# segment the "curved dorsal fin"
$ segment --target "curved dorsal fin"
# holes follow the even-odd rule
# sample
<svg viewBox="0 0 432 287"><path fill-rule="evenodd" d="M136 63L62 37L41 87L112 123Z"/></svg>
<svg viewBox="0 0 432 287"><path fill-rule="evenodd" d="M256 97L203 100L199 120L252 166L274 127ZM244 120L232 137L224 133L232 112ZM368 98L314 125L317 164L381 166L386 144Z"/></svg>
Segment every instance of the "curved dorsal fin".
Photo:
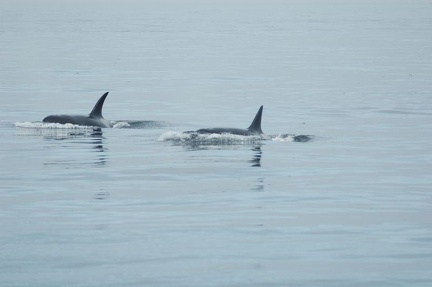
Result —
<svg viewBox="0 0 432 287"><path fill-rule="evenodd" d="M102 108L105 100L108 94L108 92L107 92L103 94L97 102L94 107L90 114L90 117L97 118L103 118L102 113Z"/></svg>
<svg viewBox="0 0 432 287"><path fill-rule="evenodd" d="M263 106L261 106L256 115L250 126L248 128L249 131L261 134L263 133L261 129L261 122L262 116Z"/></svg>

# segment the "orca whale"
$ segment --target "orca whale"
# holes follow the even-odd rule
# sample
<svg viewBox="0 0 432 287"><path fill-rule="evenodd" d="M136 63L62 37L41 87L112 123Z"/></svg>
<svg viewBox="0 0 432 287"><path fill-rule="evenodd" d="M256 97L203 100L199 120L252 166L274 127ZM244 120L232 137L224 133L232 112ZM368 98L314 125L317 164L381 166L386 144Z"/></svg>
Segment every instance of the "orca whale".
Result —
<svg viewBox="0 0 432 287"><path fill-rule="evenodd" d="M196 131L196 133L201 134L221 134L226 133L230 134L246 136L257 135L262 135L263 133L261 127L261 122L262 116L263 106L261 106L256 114L254 119L251 124L247 129L233 128L212 128L200 129Z"/></svg>
<svg viewBox="0 0 432 287"><path fill-rule="evenodd" d="M64 124L68 123L83 126L93 126L105 128L111 128L110 122L103 118L102 113L102 108L105 100L108 94L108 91L102 95L93 108L93 109L89 115L50 115L44 118L42 122L51 123L57 123Z"/></svg>

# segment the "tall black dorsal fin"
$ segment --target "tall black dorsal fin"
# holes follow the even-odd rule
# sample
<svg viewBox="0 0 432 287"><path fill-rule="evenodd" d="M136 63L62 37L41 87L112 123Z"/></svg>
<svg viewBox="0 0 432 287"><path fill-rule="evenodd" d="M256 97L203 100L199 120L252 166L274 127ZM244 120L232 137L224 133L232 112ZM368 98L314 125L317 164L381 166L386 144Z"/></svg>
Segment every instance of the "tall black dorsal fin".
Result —
<svg viewBox="0 0 432 287"><path fill-rule="evenodd" d="M102 113L102 108L105 100L108 94L108 92L107 92L103 94L97 102L94 107L90 114L90 117L97 118L103 118Z"/></svg>
<svg viewBox="0 0 432 287"><path fill-rule="evenodd" d="M256 115L250 126L248 128L249 131L252 132L261 134L263 133L261 127L261 122L262 116L263 106L261 106Z"/></svg>

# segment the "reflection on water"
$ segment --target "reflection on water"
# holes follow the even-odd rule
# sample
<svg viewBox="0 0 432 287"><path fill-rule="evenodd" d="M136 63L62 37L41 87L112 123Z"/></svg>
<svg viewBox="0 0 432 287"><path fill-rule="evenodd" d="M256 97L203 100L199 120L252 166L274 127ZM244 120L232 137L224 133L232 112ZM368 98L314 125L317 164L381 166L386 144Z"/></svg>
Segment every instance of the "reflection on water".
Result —
<svg viewBox="0 0 432 287"><path fill-rule="evenodd" d="M264 177L259 177L261 178L258 178L256 183L252 186L251 191L256 191L261 192L259 191L264 191Z"/></svg>
<svg viewBox="0 0 432 287"><path fill-rule="evenodd" d="M255 147L251 150L255 152L254 153L252 160L248 161L253 164L250 166L255 167L261 167L261 155L262 157L261 145L256 145L258 146L253 146Z"/></svg>
<svg viewBox="0 0 432 287"><path fill-rule="evenodd" d="M102 129L98 127L91 128L74 128L70 129L64 128L21 128L17 129L17 135L26 136L41 136L46 140L50 142L57 141L61 143L60 145L56 144L50 144L47 148L52 149L57 147L61 147L61 152L57 154L52 153L48 161L43 164L46 165L68 165L68 167L72 167L75 165L90 164L98 166L104 166L107 161L107 156L106 149L103 144L104 137ZM87 149L89 148L91 152L95 152L97 154L89 160L88 155L84 153L85 158L83 160L81 150L82 148ZM77 150L81 151L78 153L73 153ZM68 151L67 153L63 151Z"/></svg>
<svg viewBox="0 0 432 287"><path fill-rule="evenodd" d="M106 164L107 161L106 156L106 150L103 145L103 136L102 129L100 128L96 128L92 131L94 132L90 134L90 140L88 143L92 145L92 149L94 149L94 151L98 152L97 160L94 163L101 166Z"/></svg>
<svg viewBox="0 0 432 287"><path fill-rule="evenodd" d="M94 199L97 200L105 200L109 198L110 194L109 192L105 191L101 191L97 192L94 196Z"/></svg>
<svg viewBox="0 0 432 287"><path fill-rule="evenodd" d="M185 150L189 151L212 150L236 150L243 147L252 147L253 154L252 159L248 160L247 163L252 163L251 167L260 167L261 165L262 149L261 151L262 141L267 137L255 136L248 136L229 134L200 134L193 132L166 132L160 136L159 140L161 141L168 142L175 146L182 146Z"/></svg>

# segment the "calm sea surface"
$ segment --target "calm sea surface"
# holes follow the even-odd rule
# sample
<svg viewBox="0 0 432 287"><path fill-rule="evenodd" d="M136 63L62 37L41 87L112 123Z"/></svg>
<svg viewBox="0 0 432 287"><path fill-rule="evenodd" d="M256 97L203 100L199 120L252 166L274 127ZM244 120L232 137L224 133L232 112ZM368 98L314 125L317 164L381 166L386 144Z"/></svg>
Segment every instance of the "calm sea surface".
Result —
<svg viewBox="0 0 432 287"><path fill-rule="evenodd" d="M0 286L372 286L432 286L432 2L427 0L365 1L356 0L260 1L27 1L2 1L0 8ZM115 125L113 129L97 129L40 123L49 114L88 114L98 98L109 90L103 115ZM264 108L262 127L266 139L217 135L194 140L181 132L218 126L247 128L261 104ZM308 135L307 142L296 142L293 135Z"/></svg>

